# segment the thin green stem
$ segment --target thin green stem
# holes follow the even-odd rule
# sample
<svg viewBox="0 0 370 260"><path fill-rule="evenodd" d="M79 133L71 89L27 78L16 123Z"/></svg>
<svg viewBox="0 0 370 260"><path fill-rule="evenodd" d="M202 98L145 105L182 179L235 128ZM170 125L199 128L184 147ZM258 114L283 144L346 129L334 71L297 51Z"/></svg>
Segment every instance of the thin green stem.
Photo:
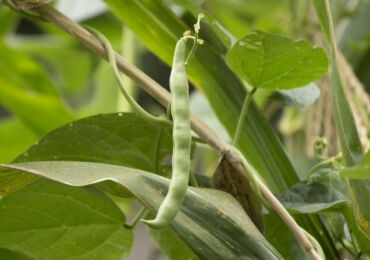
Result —
<svg viewBox="0 0 370 260"><path fill-rule="evenodd" d="M135 64L138 57L139 51L138 43L133 33L125 24L122 29L121 48L121 54L129 63ZM124 96L118 94L117 101L117 111L126 112L131 112L133 108ZM129 96L135 97L137 93L135 82L126 75L122 75L124 84L126 91L131 95Z"/></svg>
<svg viewBox="0 0 370 260"><path fill-rule="evenodd" d="M126 223L125 222L124 227L128 229L132 229L135 228L140 219L144 218L145 216L149 211L144 207L141 208L141 209L134 218L131 223L131 224Z"/></svg>
<svg viewBox="0 0 370 260"><path fill-rule="evenodd" d="M332 157L330 158L329 158L325 160L320 162L315 165L309 170L309 174L307 175L310 175L319 169L323 166L329 164L330 164L335 161L336 157Z"/></svg>
<svg viewBox="0 0 370 260"><path fill-rule="evenodd" d="M113 71L115 75L121 92L125 97L127 101L140 116L147 120L171 125L172 123L164 117L157 117L152 115L144 110L135 100L128 92L124 86L124 83L119 71L117 65L115 54L113 48L108 40L103 34L92 28L86 27L95 37L97 37L103 45L107 52L108 59Z"/></svg>
<svg viewBox="0 0 370 260"><path fill-rule="evenodd" d="M185 62L185 66L189 66L188 65L195 54L199 44L200 43L199 38L200 25L200 21L204 16L202 13L198 15L197 23L194 26L194 40L193 45L187 58Z"/></svg>
<svg viewBox="0 0 370 260"><path fill-rule="evenodd" d="M248 92L244 100L243 105L240 116L239 117L236 130L233 138L232 145L236 145L240 137L241 132L243 124L244 121L249 107L253 98L253 96L255 93L257 89L257 88L254 87L250 92Z"/></svg>

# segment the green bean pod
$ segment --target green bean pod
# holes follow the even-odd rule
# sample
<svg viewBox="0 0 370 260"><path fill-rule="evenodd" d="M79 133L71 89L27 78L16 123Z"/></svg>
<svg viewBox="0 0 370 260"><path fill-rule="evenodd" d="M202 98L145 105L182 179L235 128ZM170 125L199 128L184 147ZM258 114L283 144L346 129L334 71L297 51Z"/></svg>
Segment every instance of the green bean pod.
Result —
<svg viewBox="0 0 370 260"><path fill-rule="evenodd" d="M186 194L189 179L191 144L191 129L190 120L189 97L189 87L187 78L185 62L186 50L186 38L182 38L177 42L175 50L170 78L171 100L171 113L173 121L173 146L172 169L172 176L168 192L158 211L156 218L153 220L144 220L143 222L154 228L161 228L169 225L175 217L180 209Z"/></svg>

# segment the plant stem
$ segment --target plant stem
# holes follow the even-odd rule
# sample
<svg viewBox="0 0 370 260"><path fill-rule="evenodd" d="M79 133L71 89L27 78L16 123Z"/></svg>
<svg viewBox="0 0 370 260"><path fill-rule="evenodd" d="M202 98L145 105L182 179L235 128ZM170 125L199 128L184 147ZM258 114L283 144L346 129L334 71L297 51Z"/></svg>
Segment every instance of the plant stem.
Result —
<svg viewBox="0 0 370 260"><path fill-rule="evenodd" d="M319 169L323 166L331 163L336 159L336 157L333 157L329 158L325 160L318 163L312 167L309 171L308 177L309 176Z"/></svg>
<svg viewBox="0 0 370 260"><path fill-rule="evenodd" d="M140 219L141 219L148 213L148 209L147 211L146 207L142 207L141 209L134 218L131 223L132 224L124 224L125 228L130 229L131 229L135 228Z"/></svg>
<svg viewBox="0 0 370 260"><path fill-rule="evenodd" d="M322 259L322 257L318 254L316 249L301 228L294 219L286 210L283 206L271 192L265 184L256 176L256 181L264 198L269 202L271 206L274 210L282 219L292 232L297 239L301 246L311 259Z"/></svg>
<svg viewBox="0 0 370 260"><path fill-rule="evenodd" d="M200 22L200 21L204 16L203 14L199 14L197 19L197 23L194 26L194 30L195 32L193 45L189 54L185 62L185 64L187 67L196 52L197 49L199 44L198 40L199 40Z"/></svg>
<svg viewBox="0 0 370 260"><path fill-rule="evenodd" d="M139 52L138 47L138 43L135 38L134 34L125 24L122 28L121 51L122 56L126 58L126 60L132 64L135 64ZM130 104L122 95L118 95L117 102L117 111L122 112L129 112L133 110ZM134 81L125 75L122 75L124 85L126 89L127 93L134 97L137 93L135 88Z"/></svg>
<svg viewBox="0 0 370 260"><path fill-rule="evenodd" d="M108 58L104 46L100 43L98 39L85 29L62 14L49 5L42 5L31 10L47 20L69 33L93 52L106 59ZM160 85L146 74L136 67L130 64L116 52L115 56L119 70L124 73L135 81L151 96L164 106L168 105L170 101L170 94ZM314 247L303 231L283 206L274 196L265 184L258 179L258 184L261 191L265 198L272 206L277 213L290 229L311 259L321 259ZM194 115L191 116L192 125L192 129L206 142L212 147L224 154L229 162L243 171L244 171L240 164L240 155L227 144L222 141L204 122Z"/></svg>
<svg viewBox="0 0 370 260"><path fill-rule="evenodd" d="M233 139L232 144L235 145L237 144L240 137L242 128L247 112L257 88L253 87L251 91L248 92L244 100L240 116L239 116L235 133Z"/></svg>

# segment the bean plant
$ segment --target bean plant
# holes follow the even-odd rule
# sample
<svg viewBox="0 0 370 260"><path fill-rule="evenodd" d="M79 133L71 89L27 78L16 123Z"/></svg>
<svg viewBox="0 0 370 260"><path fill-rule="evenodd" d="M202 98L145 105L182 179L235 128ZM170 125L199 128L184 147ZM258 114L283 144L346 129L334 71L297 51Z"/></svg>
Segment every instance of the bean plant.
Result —
<svg viewBox="0 0 370 260"><path fill-rule="evenodd" d="M155 259L165 257L173 259L366 259L370 254L370 181L369 128L370 100L367 93L369 65L369 1L289 0L256 0L244 1L152 0L100 1L0 0L0 141L0 259ZM151 245L144 244L143 235L150 236Z"/></svg>

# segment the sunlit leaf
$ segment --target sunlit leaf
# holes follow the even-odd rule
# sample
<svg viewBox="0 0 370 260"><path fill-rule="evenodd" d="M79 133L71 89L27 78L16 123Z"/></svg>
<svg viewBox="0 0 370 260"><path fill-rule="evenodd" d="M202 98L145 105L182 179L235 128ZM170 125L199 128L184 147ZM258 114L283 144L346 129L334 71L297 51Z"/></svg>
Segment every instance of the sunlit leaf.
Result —
<svg viewBox="0 0 370 260"><path fill-rule="evenodd" d="M298 41L285 37L256 30L254 30L243 38L237 41L227 54L227 61L229 66L253 87L259 88L280 89L287 89L305 85L318 78L327 71L328 63L325 53L321 48L314 48L307 42L302 40Z"/></svg>
<svg viewBox="0 0 370 260"><path fill-rule="evenodd" d="M147 121L135 114L125 113L101 115L91 117L73 122L66 125L53 131L33 145L24 153L17 158L16 162L59 160L100 162L127 166L162 174L165 169L163 165L168 164L163 160L172 153L172 144L171 129L167 126L161 126ZM11 188L15 190L28 183L33 181L38 178L20 174L7 180L12 183ZM114 194L119 195L121 189L115 189L114 186L108 184L110 189ZM1 184L5 179L0 179Z"/></svg>

